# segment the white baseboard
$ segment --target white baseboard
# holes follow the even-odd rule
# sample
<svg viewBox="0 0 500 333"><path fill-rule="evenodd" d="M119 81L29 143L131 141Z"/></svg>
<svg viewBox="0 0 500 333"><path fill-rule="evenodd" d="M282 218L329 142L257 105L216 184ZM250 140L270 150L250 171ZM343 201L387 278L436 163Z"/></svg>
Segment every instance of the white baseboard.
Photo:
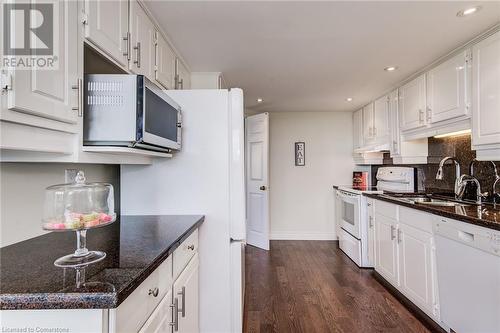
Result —
<svg viewBox="0 0 500 333"><path fill-rule="evenodd" d="M277 231L279 232L271 232L270 237L271 240L337 240L337 237L334 232L325 233L319 232L283 232Z"/></svg>

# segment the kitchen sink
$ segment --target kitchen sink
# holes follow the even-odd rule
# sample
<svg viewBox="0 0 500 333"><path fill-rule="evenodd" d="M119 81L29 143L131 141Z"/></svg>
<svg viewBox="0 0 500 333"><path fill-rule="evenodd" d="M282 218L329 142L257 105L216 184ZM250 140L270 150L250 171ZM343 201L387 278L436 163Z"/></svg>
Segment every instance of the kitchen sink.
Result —
<svg viewBox="0 0 500 333"><path fill-rule="evenodd" d="M415 204L433 206L449 207L453 207L462 206L460 207L470 206L470 204L466 203L449 200L433 198L428 196L408 196L404 197L399 197L398 200L409 202Z"/></svg>
<svg viewBox="0 0 500 333"><path fill-rule="evenodd" d="M441 200L431 199L431 201L414 202L417 204L420 204L433 206L450 207L463 206L461 207L468 206L470 205L458 202L449 201Z"/></svg>

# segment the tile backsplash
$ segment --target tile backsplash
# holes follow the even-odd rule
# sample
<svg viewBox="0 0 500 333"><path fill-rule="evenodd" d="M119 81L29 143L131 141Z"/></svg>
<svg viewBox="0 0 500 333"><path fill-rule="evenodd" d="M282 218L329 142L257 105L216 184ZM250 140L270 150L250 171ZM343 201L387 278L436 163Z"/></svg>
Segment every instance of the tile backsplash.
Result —
<svg viewBox="0 0 500 333"><path fill-rule="evenodd" d="M436 180L435 178L440 160L447 156L455 156L460 163L461 169L461 174L469 174L469 166L471 162L476 156L476 152L471 149L471 139L470 135L463 135L463 136L439 138L429 138L428 145L429 154L427 164L413 165L405 165L417 168L419 181L426 191L435 192L453 192L455 175L455 165L448 161L444 168L444 176L443 180ZM494 170L492 163L483 161L474 163L474 173L481 185L481 192L487 191L491 193L493 184L495 179ZM392 165L392 160L387 152L384 156L384 166ZM376 183L375 174L380 165L372 166L372 183ZM496 166L500 171L500 162L496 162ZM497 184L497 191L500 191L500 184Z"/></svg>

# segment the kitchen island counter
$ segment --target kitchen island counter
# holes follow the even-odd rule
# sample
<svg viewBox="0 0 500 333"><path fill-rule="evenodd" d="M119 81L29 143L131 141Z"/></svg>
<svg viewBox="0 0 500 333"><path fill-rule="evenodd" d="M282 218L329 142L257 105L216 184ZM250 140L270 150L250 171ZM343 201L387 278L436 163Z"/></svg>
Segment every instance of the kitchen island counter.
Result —
<svg viewBox="0 0 500 333"><path fill-rule="evenodd" d="M196 215L147 215L145 216L122 216L109 226L87 231L87 249L107 252L106 258L99 262L89 265L78 272L72 268L61 268L54 266L54 261L61 256L74 252L76 244L76 236L74 232L53 232L11 245L0 249L0 310L27 309L100 309L115 308L127 298L187 237L197 229L204 220L204 216Z"/></svg>

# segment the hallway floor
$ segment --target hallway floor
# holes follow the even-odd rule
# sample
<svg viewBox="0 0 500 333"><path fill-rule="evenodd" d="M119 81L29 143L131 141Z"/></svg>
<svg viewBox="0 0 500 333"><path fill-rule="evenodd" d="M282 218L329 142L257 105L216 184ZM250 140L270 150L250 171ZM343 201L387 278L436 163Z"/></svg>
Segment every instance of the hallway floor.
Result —
<svg viewBox="0 0 500 333"><path fill-rule="evenodd" d="M271 248L269 252L247 245L246 256L246 295L244 333L267 332L349 332L429 332L425 326L390 294L372 275L371 270L360 269L342 252L333 241L271 241Z"/></svg>

